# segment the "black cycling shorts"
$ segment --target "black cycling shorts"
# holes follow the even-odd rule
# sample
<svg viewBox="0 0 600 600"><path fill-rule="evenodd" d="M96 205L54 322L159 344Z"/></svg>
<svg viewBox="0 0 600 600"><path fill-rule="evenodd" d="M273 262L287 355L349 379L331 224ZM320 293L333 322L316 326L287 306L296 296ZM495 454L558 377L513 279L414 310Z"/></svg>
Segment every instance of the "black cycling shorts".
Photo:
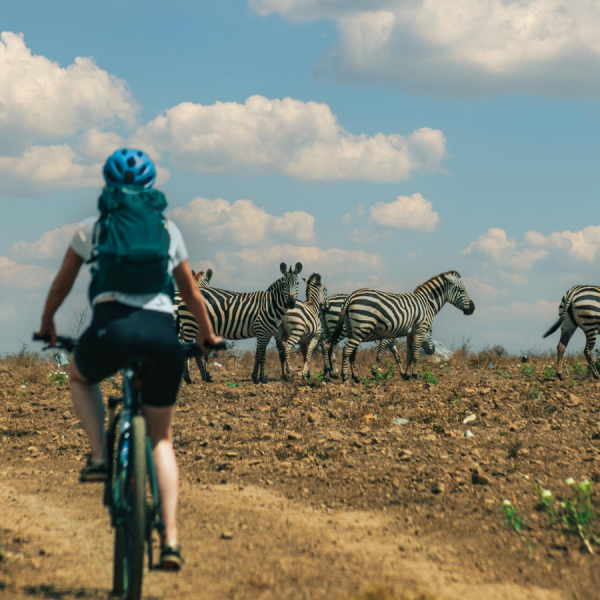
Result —
<svg viewBox="0 0 600 600"><path fill-rule="evenodd" d="M75 351L75 362L82 376L91 382L99 382L126 366L129 356L134 354L148 356L152 361L151 368L145 369L143 374L142 403L158 407L168 407L175 404L182 375L184 357L182 348L175 330L173 316L168 313L132 307L116 302L105 302L95 305L91 325L82 335Z"/></svg>

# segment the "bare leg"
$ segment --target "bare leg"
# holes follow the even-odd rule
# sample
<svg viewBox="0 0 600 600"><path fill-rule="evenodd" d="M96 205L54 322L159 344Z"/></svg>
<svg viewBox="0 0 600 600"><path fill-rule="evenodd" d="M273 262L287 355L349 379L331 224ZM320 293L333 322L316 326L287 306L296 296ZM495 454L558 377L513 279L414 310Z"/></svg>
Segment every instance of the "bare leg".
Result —
<svg viewBox="0 0 600 600"><path fill-rule="evenodd" d="M105 410L101 393L98 384L93 384L87 381L80 373L77 367L73 356L71 356L70 377L70 388L73 405L83 428L89 439L91 447L91 461L102 461L106 459L105 454L104 425L105 419Z"/></svg>
<svg viewBox="0 0 600 600"><path fill-rule="evenodd" d="M174 413L174 407L161 408L144 405L143 412L147 426L147 432L153 448L153 458L155 464L162 510L162 517L166 526L164 543L169 544L178 544L178 533L176 519L179 491L179 478L178 467L172 441L172 421Z"/></svg>

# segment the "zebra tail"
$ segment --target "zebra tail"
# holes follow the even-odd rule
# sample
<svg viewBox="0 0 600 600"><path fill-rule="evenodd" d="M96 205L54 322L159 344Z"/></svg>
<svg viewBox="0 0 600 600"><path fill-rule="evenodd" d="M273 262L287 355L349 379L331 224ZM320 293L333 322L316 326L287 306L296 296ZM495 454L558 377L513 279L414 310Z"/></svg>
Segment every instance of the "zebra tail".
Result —
<svg viewBox="0 0 600 600"><path fill-rule="evenodd" d="M559 319L555 323L543 336L543 338L546 338L555 332L561 326L564 319L571 309L572 303L572 294L567 297L563 297L563 309L559 315Z"/></svg>
<svg viewBox="0 0 600 600"><path fill-rule="evenodd" d="M331 341L332 345L338 344L337 343L341 337L341 335L345 324L348 330L348 334L352 333L351 332L351 325L349 319L347 316L347 312L350 302L350 294L344 302L339 316L339 320L331 336Z"/></svg>

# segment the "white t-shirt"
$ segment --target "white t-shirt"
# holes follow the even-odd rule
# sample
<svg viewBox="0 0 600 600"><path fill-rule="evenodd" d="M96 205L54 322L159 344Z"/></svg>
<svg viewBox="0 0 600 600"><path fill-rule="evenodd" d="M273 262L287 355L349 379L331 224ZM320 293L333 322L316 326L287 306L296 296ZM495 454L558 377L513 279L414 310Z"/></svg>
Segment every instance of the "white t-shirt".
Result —
<svg viewBox="0 0 600 600"><path fill-rule="evenodd" d="M129 306L169 313L173 313L172 299L165 293L153 294L131 294L107 291L100 294L92 299L92 306L100 300L112 299L118 302ZM93 228L99 217L90 217L82 222L73 237L70 247L75 253L85 261L90 259L92 251ZM173 270L189 257L181 233L176 225L168 219L166 223L170 238L168 271L171 275Z"/></svg>

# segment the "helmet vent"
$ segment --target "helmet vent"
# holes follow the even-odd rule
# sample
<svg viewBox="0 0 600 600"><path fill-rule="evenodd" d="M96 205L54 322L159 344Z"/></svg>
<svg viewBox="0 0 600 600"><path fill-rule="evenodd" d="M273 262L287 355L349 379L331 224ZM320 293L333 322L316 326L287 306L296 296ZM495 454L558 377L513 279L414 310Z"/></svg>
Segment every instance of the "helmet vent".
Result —
<svg viewBox="0 0 600 600"><path fill-rule="evenodd" d="M132 157L131 157L127 159L127 165L129 168L133 168L135 165L136 160Z"/></svg>

